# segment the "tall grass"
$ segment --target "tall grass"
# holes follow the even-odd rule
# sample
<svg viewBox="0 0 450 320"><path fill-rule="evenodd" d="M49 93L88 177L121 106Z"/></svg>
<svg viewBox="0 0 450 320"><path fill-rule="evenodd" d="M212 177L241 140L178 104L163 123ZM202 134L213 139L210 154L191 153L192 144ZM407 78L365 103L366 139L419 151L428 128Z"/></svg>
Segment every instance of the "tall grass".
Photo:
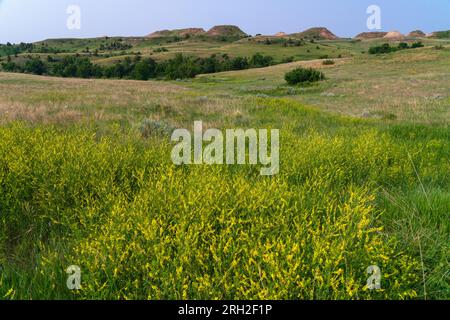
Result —
<svg viewBox="0 0 450 320"><path fill-rule="evenodd" d="M99 138L94 130L82 128L62 129L16 123L0 128L0 266L0 297L11 299L39 299L48 298L81 299L387 299L421 298L449 296L444 270L448 270L448 189L449 149L446 131L429 131L437 134L433 142L422 143L420 137L398 143L399 137L412 131L410 127L379 129L354 122L347 127L347 120L324 115L284 100L265 99L265 110L253 110L261 125L270 123L270 118L297 117L282 131L281 174L273 178L260 177L258 168L249 166L203 166L177 167L170 163L170 144L161 138L142 139L132 132L117 132ZM82 272L82 289L76 292L67 291L65 269L71 265L80 265ZM371 292L365 288L368 276L365 271L372 264L382 268L382 291ZM431 234L436 227L439 234Z"/></svg>

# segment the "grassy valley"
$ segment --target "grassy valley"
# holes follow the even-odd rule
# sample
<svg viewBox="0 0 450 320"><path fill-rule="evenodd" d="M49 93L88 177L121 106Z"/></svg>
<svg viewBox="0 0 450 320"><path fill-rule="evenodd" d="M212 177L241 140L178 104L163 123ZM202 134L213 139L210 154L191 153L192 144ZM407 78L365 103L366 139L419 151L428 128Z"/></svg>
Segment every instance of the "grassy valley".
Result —
<svg viewBox="0 0 450 320"><path fill-rule="evenodd" d="M181 54L192 59L212 57L251 58L256 54L273 58L267 66L225 71L169 80L162 75L146 81L123 79L57 77L8 72L0 72L0 298L7 299L448 299L450 295L450 128L450 40L429 38L388 41L392 47L422 41L423 47L369 55L369 48L387 43L385 39L322 39L330 33L317 29L298 35L249 37L226 28L232 35L224 36L197 30L195 35L166 32L160 36L45 40L14 54L0 48L1 62L23 64L36 57L51 65L48 55L57 60L77 54L103 69L136 56L163 64ZM176 128L192 128L195 120L202 120L206 128L269 128L281 130L280 175L261 177L257 166L219 165L175 166L170 159L172 131ZM311 67L324 73L325 80L291 87L284 75L298 67ZM82 290L68 291L66 285L66 267L78 264L83 271ZM378 264L382 271L382 290L367 290L367 267Z"/></svg>

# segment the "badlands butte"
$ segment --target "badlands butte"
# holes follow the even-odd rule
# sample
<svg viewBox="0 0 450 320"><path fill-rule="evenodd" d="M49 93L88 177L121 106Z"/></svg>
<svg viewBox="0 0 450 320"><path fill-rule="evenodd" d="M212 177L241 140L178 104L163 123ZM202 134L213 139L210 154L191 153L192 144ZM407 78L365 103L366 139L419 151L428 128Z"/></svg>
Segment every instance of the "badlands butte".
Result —
<svg viewBox="0 0 450 320"><path fill-rule="evenodd" d="M154 32L147 36L149 38L153 38L172 37L176 36L184 38L194 36L243 37L241 38L252 37L245 33L240 27L232 25L219 25L221 26L216 26L207 31L202 28L190 28L170 30L163 30ZM450 31L438 31L427 34L420 30L414 30L407 34L402 34L398 31L382 32L377 31L373 32L364 32L357 35L353 38L362 40L373 39L392 39L399 40L411 38L413 39L420 38L450 38ZM273 35L267 35L257 34L256 37L280 37L303 38L321 40L336 40L340 38L332 32L327 27L313 27L304 31L290 34L281 31Z"/></svg>

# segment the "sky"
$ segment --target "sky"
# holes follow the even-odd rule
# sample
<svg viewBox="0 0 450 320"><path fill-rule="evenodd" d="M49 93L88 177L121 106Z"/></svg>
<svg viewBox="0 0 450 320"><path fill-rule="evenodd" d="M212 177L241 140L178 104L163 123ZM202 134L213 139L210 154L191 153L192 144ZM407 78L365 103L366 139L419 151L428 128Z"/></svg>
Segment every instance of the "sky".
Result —
<svg viewBox="0 0 450 320"><path fill-rule="evenodd" d="M143 36L157 30L193 27L211 28L215 25L228 24L239 25L247 34L274 34L280 31L291 33L298 32L314 26L325 26L340 37L352 37L361 32L369 31L367 25L367 8L371 5L378 5L381 10L381 26L383 31L397 30L405 34L413 30L420 29L427 33L434 31L450 29L450 0L265 0L109 0L0 0L0 43L32 42L52 38L76 38L106 36ZM81 11L80 29L68 29L67 24L68 17L67 8L71 5L78 5Z"/></svg>

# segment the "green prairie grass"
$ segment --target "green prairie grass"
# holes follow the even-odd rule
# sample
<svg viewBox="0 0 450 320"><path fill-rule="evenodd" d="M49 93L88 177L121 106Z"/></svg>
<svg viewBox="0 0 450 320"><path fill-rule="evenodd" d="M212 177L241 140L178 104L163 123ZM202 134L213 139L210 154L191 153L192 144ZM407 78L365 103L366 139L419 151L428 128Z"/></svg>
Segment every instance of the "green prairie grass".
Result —
<svg viewBox="0 0 450 320"><path fill-rule="evenodd" d="M255 115L261 125L268 125L271 116L281 121L285 117L296 118L282 131L281 174L272 178L261 177L255 166L207 166L177 167L170 163L170 144L167 138L145 140L132 130L127 133L120 131L101 137L93 130L75 126L71 129L13 124L0 128L0 177L2 218L0 296L10 299L35 299L52 298L75 299L383 299L436 298L448 297L448 283L445 279L448 268L448 178L449 162L448 129L426 129L415 139L398 143L401 136L412 132L412 128L378 128L368 123L327 115L288 100L262 99L267 107ZM70 265L79 265L82 270L82 290L74 294L65 288L65 269ZM371 292L365 288L367 279L366 268L371 265L380 265L383 275L383 291ZM432 142L423 138L433 136Z"/></svg>

